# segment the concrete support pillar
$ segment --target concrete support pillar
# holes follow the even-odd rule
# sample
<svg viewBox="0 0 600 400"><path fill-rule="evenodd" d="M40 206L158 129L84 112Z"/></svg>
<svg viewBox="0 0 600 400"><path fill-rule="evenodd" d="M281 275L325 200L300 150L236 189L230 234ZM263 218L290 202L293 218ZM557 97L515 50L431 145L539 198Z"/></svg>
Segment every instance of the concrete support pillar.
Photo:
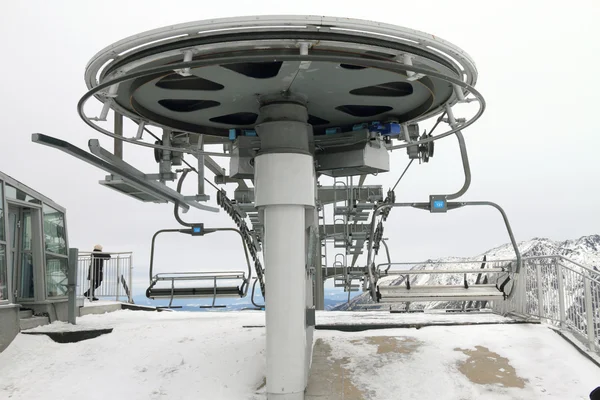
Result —
<svg viewBox="0 0 600 400"><path fill-rule="evenodd" d="M312 346L312 329L306 325L307 293L306 212L315 210L315 174L313 157L308 150L308 141L313 129L307 123L307 110L302 104L279 102L261 107L261 123L255 127L261 140L261 150L255 159L255 204L264 214L264 247L263 252L266 274L267 399L303 400Z"/></svg>

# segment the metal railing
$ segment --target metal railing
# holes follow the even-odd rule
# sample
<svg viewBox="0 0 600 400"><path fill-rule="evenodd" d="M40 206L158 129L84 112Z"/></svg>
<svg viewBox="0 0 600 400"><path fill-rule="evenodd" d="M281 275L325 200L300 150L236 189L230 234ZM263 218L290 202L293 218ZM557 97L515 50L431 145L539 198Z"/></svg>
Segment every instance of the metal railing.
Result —
<svg viewBox="0 0 600 400"><path fill-rule="evenodd" d="M525 316L538 318L542 321L569 331L580 340L586 344L591 351L600 351L600 271L585 266L561 256L540 256L524 258L521 272L516 279L513 288L514 294L506 301L493 303L492 310L502 314L520 314Z"/></svg>
<svg viewBox="0 0 600 400"><path fill-rule="evenodd" d="M94 298L113 299L117 301L126 301L133 304L132 283L132 252L101 253L110 255L110 259L100 260L94 253L84 252L79 253L77 268L77 296L83 296L89 298ZM101 261L102 268L98 269L97 268Z"/></svg>
<svg viewBox="0 0 600 400"><path fill-rule="evenodd" d="M560 255L522 258L520 273L510 273L511 280L503 291L509 296L506 300L488 302L488 306L495 312L504 315L512 314L526 318L533 318L568 331L592 351L600 352L600 271L578 263ZM389 276L405 276L426 273L434 277L434 281L443 274L451 274L442 280L446 284L460 284L464 270L459 270L454 265L482 264L482 261L450 261L444 262L400 263L379 263L373 272L380 277ZM488 260L483 262L486 268L473 268L473 273L480 273L488 278L490 282L499 285L505 282L506 277L504 273L489 273L496 269L515 270L510 266L519 262L515 260ZM441 264L449 264L450 269L439 268ZM389 267L403 267L409 269L395 270ZM416 265L428 270L421 272Z"/></svg>

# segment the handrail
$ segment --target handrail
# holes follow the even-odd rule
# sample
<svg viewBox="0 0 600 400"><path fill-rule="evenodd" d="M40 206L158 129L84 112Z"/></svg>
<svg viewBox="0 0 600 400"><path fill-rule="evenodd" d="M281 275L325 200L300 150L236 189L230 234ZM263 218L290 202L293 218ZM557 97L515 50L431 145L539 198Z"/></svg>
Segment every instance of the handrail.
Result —
<svg viewBox="0 0 600 400"><path fill-rule="evenodd" d="M492 307L494 311L505 315L510 313L526 317L532 317L558 324L560 328L569 330L580 340L587 342L588 348L592 351L600 351L600 316L594 306L595 302L600 301L600 272L561 255L528 256L522 259L524 267L516 284L516 295L507 302L494 303Z"/></svg>
<svg viewBox="0 0 600 400"><path fill-rule="evenodd" d="M546 259L551 258L558 258L564 261L566 261L576 265L577 266L588 271L600 276L600 271L595 270L591 268L581 264L573 260L561 255L549 255L547 256L538 256L526 257L522 260ZM578 271L573 271L576 272Z"/></svg>
<svg viewBox="0 0 600 400"><path fill-rule="evenodd" d="M108 252L102 251L103 254L120 255L131 255L134 253L132 252ZM95 254L95 252L78 252L79 256L87 256Z"/></svg>

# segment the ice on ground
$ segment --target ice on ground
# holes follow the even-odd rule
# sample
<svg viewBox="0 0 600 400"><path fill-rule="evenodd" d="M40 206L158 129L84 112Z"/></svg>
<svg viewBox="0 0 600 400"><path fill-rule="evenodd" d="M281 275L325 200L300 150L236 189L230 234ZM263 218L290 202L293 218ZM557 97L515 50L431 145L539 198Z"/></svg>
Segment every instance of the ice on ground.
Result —
<svg viewBox="0 0 600 400"><path fill-rule="evenodd" d="M60 344L43 335L20 335L0 356L0 399L23 400L60 399L128 399L264 399L265 351L264 313L254 311L211 313L177 312L149 312L124 310L108 314L80 317L76 328L59 322L35 331L114 328L112 333L76 343ZM434 326L417 329L389 329L347 333L336 331L315 331L315 337L319 344L329 346L327 358L332 362L340 361L337 365L365 399L431 398L458 399L586 399L590 391L600 384L600 370L557 334L543 325ZM370 320L412 323L416 320L441 320L498 321L499 316L482 314L456 315L370 313L317 313L317 323L359 323ZM482 379L476 373L482 369L486 371Z"/></svg>

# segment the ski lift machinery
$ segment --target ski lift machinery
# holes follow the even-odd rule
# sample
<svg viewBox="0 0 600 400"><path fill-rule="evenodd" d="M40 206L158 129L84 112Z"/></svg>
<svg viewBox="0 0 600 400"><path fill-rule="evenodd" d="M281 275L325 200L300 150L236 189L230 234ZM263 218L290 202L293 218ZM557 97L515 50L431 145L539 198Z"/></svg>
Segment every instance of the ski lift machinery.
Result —
<svg viewBox="0 0 600 400"><path fill-rule="evenodd" d="M253 261L257 280L266 302L267 398L302 400L308 377L314 325L313 283L315 303L322 307L323 278L327 276L327 263L317 261L322 250L314 243L329 233L329 226L319 226L321 205L339 189L319 186L316 179L322 175L334 178L360 176L359 187L368 175L390 171L390 151L406 149L409 159L427 162L434 155L433 142L455 134L459 141L464 165L468 165L462 132L482 115L486 103L475 87L478 73L473 60L462 49L434 35L392 25L355 19L315 16L281 16L271 15L197 21L151 30L120 40L97 53L85 68L87 91L76 107L84 123L115 141L113 153L101 147L97 139L88 141L89 153L60 139L38 133L32 134L33 141L62 151L109 173L100 184L143 202L174 203L176 212L193 208L210 212L225 211L233 220ZM370 200L354 199L352 189L342 213L354 212L353 229L343 229L343 235L356 234L367 209L372 213L370 229L362 231L359 239L344 237L339 243L368 244L365 287L376 300L394 299L379 280L385 271L373 261L382 238L383 222L392 208L410 206L435 212L491 203L454 201L466 192L471 178L467 175L464 187L454 195L434 196L426 203L395 203L392 190L384 201L369 205ZM151 271L148 295L173 299L179 294L212 297L247 294L251 277L248 269L236 276L238 285L225 285L225 276L217 273L165 274ZM123 159L123 143L154 149L152 157L158 164L158 174L141 171ZM217 187L217 208L205 203L211 199L205 190L205 168L215 175L214 184L238 183L233 200ZM449 129L441 133L420 133L419 122L440 116L436 125L447 122ZM197 172L197 190L190 194L181 193L182 178L190 171ZM456 104L473 103L475 107L467 117L454 117ZM103 104L98 116L88 116L87 101L94 98ZM503 267L513 280L519 272L520 257L517 262ZM224 169L213 157L229 157L229 170ZM128 118L138 127L128 134L122 118ZM182 284L193 279L207 284L186 289ZM194 234L195 224L183 224L182 234ZM167 186L182 173L176 190ZM114 128L105 123L112 109ZM354 265L341 270L355 277ZM192 155L196 168L184 159ZM354 247L353 257L363 250ZM263 268L257 253L262 250ZM159 289L159 282L172 287ZM244 181L253 181L250 189ZM175 169L185 163L188 168Z"/></svg>
<svg viewBox="0 0 600 400"><path fill-rule="evenodd" d="M394 203L394 196L389 196L387 201L375 207L369 227L369 233L366 278L363 282L363 287L368 290L374 302L394 304L399 303L441 301L505 301L511 294L521 266L521 255L506 213L498 204L487 201L447 201L459 198L468 190L471 182L470 167L464 137L460 131L456 133L459 144L464 174L464 185L455 193L443 195L431 195L428 202ZM445 213L452 210L473 206L487 206L496 209L501 215L516 257L515 260L493 260L494 267L478 269L474 268L444 269L435 268L429 269L389 270L396 266L410 266L416 263L392 263L386 246L388 262L376 264L375 259L379 249L379 243L386 244L383 238L383 224L392 208L412 208L424 210L434 213ZM463 285L410 285L410 275L426 275L428 274L459 274L463 276ZM468 275L479 275L483 273L496 276L495 283L480 283L479 279L473 284L469 284ZM403 285L378 284L381 277L394 276L404 276ZM450 113L448 123L452 126L456 124ZM438 121L443 121L443 114Z"/></svg>

